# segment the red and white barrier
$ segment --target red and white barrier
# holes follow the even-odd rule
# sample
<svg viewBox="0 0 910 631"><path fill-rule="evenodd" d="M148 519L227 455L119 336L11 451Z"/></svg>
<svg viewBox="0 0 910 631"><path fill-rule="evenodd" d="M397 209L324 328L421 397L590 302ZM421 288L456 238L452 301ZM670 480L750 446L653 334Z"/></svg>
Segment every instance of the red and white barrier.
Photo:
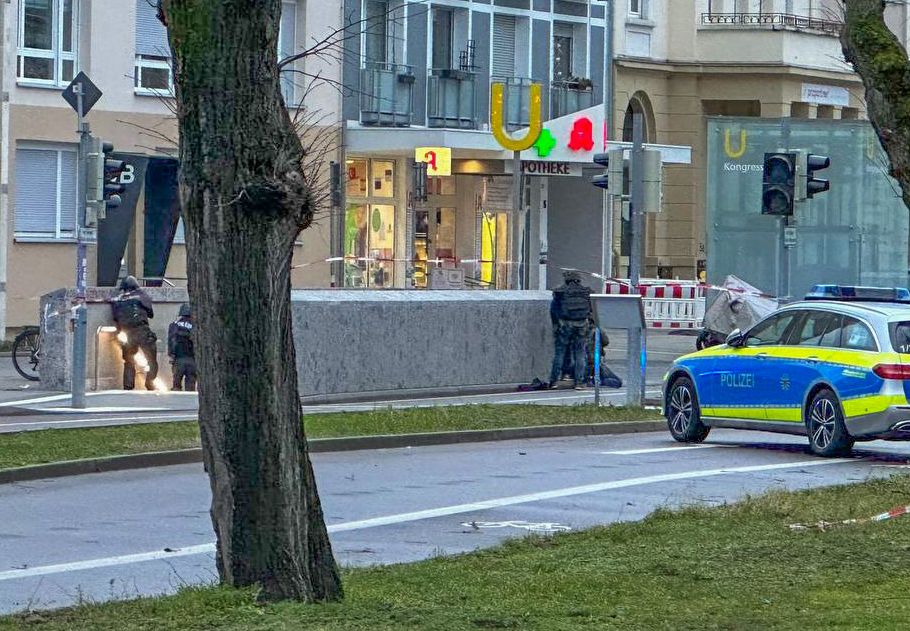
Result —
<svg viewBox="0 0 910 631"><path fill-rule="evenodd" d="M659 279L641 279L639 286L639 292L643 299L643 305L647 327L654 329L694 329L701 328L705 313L707 291L710 286L694 281L670 281ZM627 280L611 279L604 283L603 294L628 294L633 293L632 287Z"/></svg>

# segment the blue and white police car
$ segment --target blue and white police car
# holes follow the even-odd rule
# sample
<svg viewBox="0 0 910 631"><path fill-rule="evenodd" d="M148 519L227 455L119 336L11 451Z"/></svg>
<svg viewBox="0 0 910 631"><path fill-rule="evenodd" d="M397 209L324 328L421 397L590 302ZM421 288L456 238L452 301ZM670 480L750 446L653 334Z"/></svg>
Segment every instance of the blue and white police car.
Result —
<svg viewBox="0 0 910 631"><path fill-rule="evenodd" d="M745 332L734 330L723 344L676 359L664 379L664 411L671 435L679 442L696 443L704 440L713 426L807 435L812 452L823 457L848 454L855 441L879 439L910 440L910 291L902 288L878 288L817 285L804 301L784 306Z"/></svg>

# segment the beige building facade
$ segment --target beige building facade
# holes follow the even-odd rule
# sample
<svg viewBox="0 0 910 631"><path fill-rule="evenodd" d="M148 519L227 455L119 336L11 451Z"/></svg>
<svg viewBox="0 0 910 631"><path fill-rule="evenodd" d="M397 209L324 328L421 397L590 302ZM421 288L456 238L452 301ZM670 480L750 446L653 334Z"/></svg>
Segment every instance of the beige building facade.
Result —
<svg viewBox="0 0 910 631"><path fill-rule="evenodd" d="M2 70L3 96L0 136L0 331L8 332L38 322L40 295L75 283L75 216L78 190L76 157L78 145L75 113L60 96L77 71L84 71L104 94L86 117L93 135L113 144L116 152L160 159L175 159L177 135L166 35L147 0L15 0L2 4L4 51ZM310 120L296 105L306 92L308 107L319 112L319 125L335 136L339 128L340 95L334 85L340 78L339 66L324 59L310 59L296 63L283 77L285 95L292 117ZM306 34L329 33L341 22L340 8L328 12L322 3L298 0L283 2L279 54L286 56L302 50ZM320 209L315 225L301 235L294 261L293 286L329 286L329 210ZM144 182L129 182L129 186L142 186L123 256L121 273L145 276L148 243L160 250L162 243L151 243L145 211L147 189ZM178 286L186 283L185 249L182 243L182 224L178 224L163 276ZM88 285L96 284L96 246L91 245L88 257ZM334 140L325 161L337 159L337 144ZM317 86L304 77L323 77ZM155 233L175 230L152 225Z"/></svg>
<svg viewBox="0 0 910 631"><path fill-rule="evenodd" d="M614 106L612 116L614 138L631 138L628 113L642 110L646 124L646 141L692 146L692 162L688 165L671 165L664 168L664 213L647 217L643 274L653 277L692 279L704 272L708 249L706 221L708 117L736 117L812 119L861 119L866 116L861 82L844 60L838 38L842 14L836 0L698 0L689 3L672 0L616 0L614 8ZM886 9L889 22L902 41L907 42L907 5L894 3ZM737 157L744 139L735 128L723 146L729 158ZM624 252L613 272L625 277L628 258ZM616 223L614 252L620 252L623 227Z"/></svg>

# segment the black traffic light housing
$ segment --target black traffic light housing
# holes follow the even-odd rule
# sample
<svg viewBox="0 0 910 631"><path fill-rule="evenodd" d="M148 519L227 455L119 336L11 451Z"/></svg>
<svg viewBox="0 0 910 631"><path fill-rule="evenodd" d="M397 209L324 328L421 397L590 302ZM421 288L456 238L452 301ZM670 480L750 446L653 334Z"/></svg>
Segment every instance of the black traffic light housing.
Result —
<svg viewBox="0 0 910 631"><path fill-rule="evenodd" d="M826 156L814 154L808 154L806 157L806 175L807 179L806 186L806 198L812 198L817 194L825 192L830 189L830 182L826 179L813 177L815 172L826 169L830 166L830 158Z"/></svg>
<svg viewBox="0 0 910 631"><path fill-rule="evenodd" d="M610 190L615 195L623 195L624 150L623 149L619 148L603 153L594 154L593 161L606 169L605 173L593 177L591 181L594 186L606 190Z"/></svg>
<svg viewBox="0 0 910 631"><path fill-rule="evenodd" d="M777 152L775 153L765 153L763 168L762 199L762 214L786 216L792 215L794 210L795 192L797 173L797 153Z"/></svg>
<svg viewBox="0 0 910 631"><path fill-rule="evenodd" d="M113 208L119 206L122 200L121 195L125 190L125 186L121 182L121 177L126 168L126 162L108 157L114 150L113 144L108 142L102 142L102 152L104 155L104 173L103 177L104 185L103 199L107 208Z"/></svg>

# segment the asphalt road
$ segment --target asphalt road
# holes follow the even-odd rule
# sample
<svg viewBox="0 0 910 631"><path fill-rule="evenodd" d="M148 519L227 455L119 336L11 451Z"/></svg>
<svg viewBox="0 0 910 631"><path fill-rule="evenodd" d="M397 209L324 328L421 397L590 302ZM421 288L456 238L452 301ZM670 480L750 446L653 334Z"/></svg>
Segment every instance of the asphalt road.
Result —
<svg viewBox="0 0 910 631"><path fill-rule="evenodd" d="M701 447L677 445L664 433L532 440L388 450L314 454L314 464L336 556L344 566L404 562L491 546L506 538L523 536L529 531L575 530L615 521L639 519L658 507L695 503L718 504L774 488L800 489L889 475L909 463L910 446L899 443L868 443L851 459L819 459L806 454L804 438L719 430ZM185 465L158 469L118 472L0 486L0 612L59 607L84 599L99 600L172 592L182 585L214 581L208 481L199 465Z"/></svg>

